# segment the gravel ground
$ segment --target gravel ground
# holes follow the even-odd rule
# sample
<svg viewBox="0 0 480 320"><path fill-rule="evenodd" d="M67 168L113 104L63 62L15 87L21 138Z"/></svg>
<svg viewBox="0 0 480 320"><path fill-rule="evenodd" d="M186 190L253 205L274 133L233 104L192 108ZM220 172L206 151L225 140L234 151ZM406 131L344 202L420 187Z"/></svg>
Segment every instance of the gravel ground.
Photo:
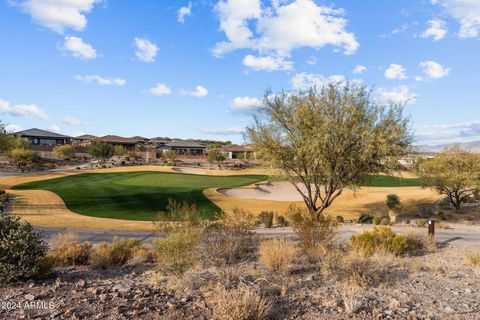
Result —
<svg viewBox="0 0 480 320"><path fill-rule="evenodd" d="M470 247L449 246L431 254L415 257L398 258L388 274L388 279L379 285L358 291L353 287L346 287L336 279L322 275L318 271L299 268L288 277L289 288L285 295L268 295L274 302L272 319L473 319L480 319L480 268L471 266L467 263L466 256L475 250ZM24 282L0 288L0 319L212 319L209 303L200 290L174 290L163 281L151 282L154 265L144 265L140 267L127 267L118 270L96 271L83 267L58 269L49 279ZM350 300L352 312L348 312L346 305Z"/></svg>

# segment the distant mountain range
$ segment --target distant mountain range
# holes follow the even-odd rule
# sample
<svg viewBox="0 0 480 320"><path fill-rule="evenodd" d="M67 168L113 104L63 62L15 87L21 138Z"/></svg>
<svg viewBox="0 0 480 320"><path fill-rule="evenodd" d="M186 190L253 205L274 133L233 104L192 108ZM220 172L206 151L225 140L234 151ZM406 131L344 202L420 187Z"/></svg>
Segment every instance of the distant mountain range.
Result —
<svg viewBox="0 0 480 320"><path fill-rule="evenodd" d="M435 145L421 145L415 146L416 150L420 152L431 153L437 153L442 151L447 148L449 148L455 145L457 145L464 149L468 149L473 152L480 152L480 141L470 141L472 142L454 143Z"/></svg>

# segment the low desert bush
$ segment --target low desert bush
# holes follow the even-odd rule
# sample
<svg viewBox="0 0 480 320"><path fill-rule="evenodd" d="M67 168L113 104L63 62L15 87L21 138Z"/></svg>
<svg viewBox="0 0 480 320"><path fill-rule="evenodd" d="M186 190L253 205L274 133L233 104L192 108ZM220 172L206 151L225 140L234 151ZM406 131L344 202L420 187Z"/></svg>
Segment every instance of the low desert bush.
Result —
<svg viewBox="0 0 480 320"><path fill-rule="evenodd" d="M264 266L270 271L275 272L279 272L283 274L288 274L292 269L294 265L295 258L297 254L297 249L295 245L291 240L285 239L271 239L262 241L259 246L259 259L260 263Z"/></svg>
<svg viewBox="0 0 480 320"><path fill-rule="evenodd" d="M362 288L353 285L349 283L345 283L341 285L340 292L340 296L342 300L345 310L347 314L353 314L357 311L361 304L362 300L362 296L361 296L364 291Z"/></svg>
<svg viewBox="0 0 480 320"><path fill-rule="evenodd" d="M415 219L414 221L414 225L418 227L423 228L427 226L427 220L425 219Z"/></svg>
<svg viewBox="0 0 480 320"><path fill-rule="evenodd" d="M358 253L354 251L350 251L345 257L344 255L336 269L340 269L340 274L342 278L347 280L351 284L365 288L374 287L384 282L388 279L388 274L392 267L394 261L389 252L385 252L379 251L371 256L358 255Z"/></svg>
<svg viewBox="0 0 480 320"><path fill-rule="evenodd" d="M167 210L165 211L158 212L154 223L157 227L163 231L175 232L188 227L195 227L199 225L201 221L200 214L199 210L195 204L190 204L186 201L180 202L173 199L168 199ZM164 222L175 222L170 224Z"/></svg>
<svg viewBox="0 0 480 320"><path fill-rule="evenodd" d="M353 248L363 255L366 256L370 256L377 252L387 252L395 255L399 255L407 253L412 254L424 251L433 251L436 246L434 239L418 233L409 233L405 235L401 234L395 234L390 227L374 227L373 231L366 231L358 235L352 236L351 241Z"/></svg>
<svg viewBox="0 0 480 320"><path fill-rule="evenodd" d="M114 238L113 242L109 243L105 242L100 243L96 249L91 253L89 260L90 265L94 268L105 269L112 267L118 267L124 265L127 261L133 257L133 254L136 249L141 246L140 240L136 239L127 239L129 240Z"/></svg>
<svg viewBox="0 0 480 320"><path fill-rule="evenodd" d="M178 275L184 272L196 263L195 246L198 236L197 234L186 232L176 232L170 234L164 238L158 238L151 242L154 252L154 257L161 271Z"/></svg>
<svg viewBox="0 0 480 320"><path fill-rule="evenodd" d="M428 203L422 203L418 205L417 204L417 209L420 216L426 218L431 217L434 213L434 207L432 204Z"/></svg>
<svg viewBox="0 0 480 320"><path fill-rule="evenodd" d="M480 266L480 252L477 253L473 254L472 254L467 257L470 264L474 266Z"/></svg>
<svg viewBox="0 0 480 320"><path fill-rule="evenodd" d="M251 260L254 256L256 249L256 241L252 236L248 228L240 223L219 223L207 227L203 232L200 238L200 250L205 265L219 266L222 267L235 264L246 261Z"/></svg>
<svg viewBox="0 0 480 320"><path fill-rule="evenodd" d="M215 318L219 320L259 320L268 319L271 313L272 303L253 289L243 285L235 289L226 289L222 287L216 288L209 296L208 300Z"/></svg>
<svg viewBox="0 0 480 320"><path fill-rule="evenodd" d="M344 217L339 215L337 215L336 218L336 222L339 223L344 223Z"/></svg>
<svg viewBox="0 0 480 320"><path fill-rule="evenodd" d="M40 233L34 230L30 224L21 222L19 217L2 214L0 214L0 283L5 283L34 276L39 272L39 260L46 256L48 246Z"/></svg>
<svg viewBox="0 0 480 320"><path fill-rule="evenodd" d="M375 217L367 213L361 213L358 219L357 220L358 223L363 224L372 224L374 218Z"/></svg>
<svg viewBox="0 0 480 320"><path fill-rule="evenodd" d="M324 214L317 218L312 216L307 210L292 206L289 208L290 216L290 221L294 231L298 234L302 248L306 251L318 246L328 246L332 244L336 235L337 227L337 222L332 216Z"/></svg>
<svg viewBox="0 0 480 320"><path fill-rule="evenodd" d="M49 254L55 261L55 265L80 265L87 264L89 260L92 249L92 244L88 242L80 242L78 239L78 235L74 233L66 233L62 234L58 234L53 237L50 242L50 250Z"/></svg>
<svg viewBox="0 0 480 320"><path fill-rule="evenodd" d="M283 215L276 215L275 219L276 223L279 227L284 227L288 226L288 222Z"/></svg>
<svg viewBox="0 0 480 320"><path fill-rule="evenodd" d="M273 226L274 212L272 211L262 211L259 216L260 223L264 225L265 228L270 228Z"/></svg>
<svg viewBox="0 0 480 320"><path fill-rule="evenodd" d="M391 228L385 227L374 227L373 231L366 231L360 234L352 236L351 241L354 248L364 255L369 256L373 255L376 251L380 250L384 250L398 255L402 254L408 250L407 241L406 237L402 235L398 235L393 232Z"/></svg>

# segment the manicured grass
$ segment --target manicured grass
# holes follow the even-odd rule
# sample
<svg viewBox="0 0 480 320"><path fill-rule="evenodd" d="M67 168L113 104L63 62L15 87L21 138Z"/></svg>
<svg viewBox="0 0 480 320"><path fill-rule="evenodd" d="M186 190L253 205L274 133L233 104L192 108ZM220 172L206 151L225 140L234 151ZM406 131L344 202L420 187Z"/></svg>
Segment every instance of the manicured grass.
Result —
<svg viewBox="0 0 480 320"><path fill-rule="evenodd" d="M117 219L149 221L154 219L159 211L165 210L169 199L196 204L203 218L213 218L222 210L203 195L202 191L207 188L218 187L241 187L265 180L267 176L257 175L225 176L207 176L187 174L158 172L124 172L122 173L90 173L21 184L13 187L13 189L22 190L35 189L51 191L60 196L71 211L81 214L91 216Z"/></svg>
<svg viewBox="0 0 480 320"><path fill-rule="evenodd" d="M366 181L361 186L372 187L418 187L422 186L420 179L416 178L402 178L393 176L381 175L373 175L368 177Z"/></svg>

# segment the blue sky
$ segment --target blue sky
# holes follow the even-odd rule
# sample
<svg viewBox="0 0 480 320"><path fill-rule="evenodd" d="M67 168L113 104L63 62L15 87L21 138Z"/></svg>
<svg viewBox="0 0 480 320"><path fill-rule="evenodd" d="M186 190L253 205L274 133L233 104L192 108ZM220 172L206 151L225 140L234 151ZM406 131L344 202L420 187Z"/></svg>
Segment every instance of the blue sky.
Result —
<svg viewBox="0 0 480 320"><path fill-rule="evenodd" d="M382 101L406 102L406 113L411 116L418 143L434 144L480 139L480 92L478 88L480 69L480 0L341 1L285 0L158 1L150 0L123 1L117 0L0 0L0 119L9 124L11 129L37 127L72 135L84 133L100 135L107 134L221 139L242 142L241 129L251 122L251 116L265 90L290 90L346 79L358 81L373 87L375 96Z"/></svg>

